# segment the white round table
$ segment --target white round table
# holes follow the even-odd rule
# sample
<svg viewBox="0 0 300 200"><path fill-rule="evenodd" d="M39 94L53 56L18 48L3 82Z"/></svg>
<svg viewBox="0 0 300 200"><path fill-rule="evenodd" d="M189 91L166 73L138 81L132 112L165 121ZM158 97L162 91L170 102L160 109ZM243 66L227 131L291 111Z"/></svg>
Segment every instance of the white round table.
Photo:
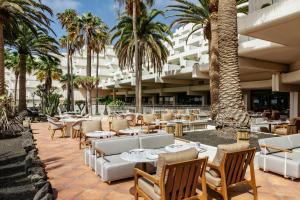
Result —
<svg viewBox="0 0 300 200"><path fill-rule="evenodd" d="M94 132L90 132L85 134L87 138L109 138L116 135L116 133L115 132L107 131L92 131Z"/></svg>
<svg viewBox="0 0 300 200"><path fill-rule="evenodd" d="M134 136L139 135L144 133L143 129L139 128L141 127L136 127L134 128L129 128L121 130L119 130L119 133L126 135L129 135Z"/></svg>
<svg viewBox="0 0 300 200"><path fill-rule="evenodd" d="M201 153L207 151L207 149L200 144L200 146L198 146L198 143L190 143L186 144L174 144L166 146L165 149L166 152L170 152L173 153L186 150L192 148L196 148L199 153Z"/></svg>

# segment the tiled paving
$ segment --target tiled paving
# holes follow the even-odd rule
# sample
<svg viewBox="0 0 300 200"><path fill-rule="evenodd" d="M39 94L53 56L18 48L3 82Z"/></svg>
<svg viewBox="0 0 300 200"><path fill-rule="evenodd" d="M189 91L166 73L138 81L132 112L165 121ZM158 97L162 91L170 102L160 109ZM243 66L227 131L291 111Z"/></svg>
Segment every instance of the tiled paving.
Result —
<svg viewBox="0 0 300 200"><path fill-rule="evenodd" d="M39 156L46 165L46 169L48 173L49 180L51 183L57 194L57 199L66 200L121 200L134 199L129 190L133 183L132 179L115 182L110 185L101 181L99 177L88 167L84 165L83 156L82 152L78 148L78 141L70 138L59 138L59 132L55 137L55 138L52 142L47 128L47 123L36 123L32 125L34 136L37 140L37 146L39 150ZM258 191L258 196L260 200L295 200L300 199L300 183L297 181L292 181L273 174L265 173L258 170L256 172L256 176ZM244 200L253 199L252 194L246 188L242 187L241 188L229 191L233 200ZM215 198L209 197L210 200Z"/></svg>

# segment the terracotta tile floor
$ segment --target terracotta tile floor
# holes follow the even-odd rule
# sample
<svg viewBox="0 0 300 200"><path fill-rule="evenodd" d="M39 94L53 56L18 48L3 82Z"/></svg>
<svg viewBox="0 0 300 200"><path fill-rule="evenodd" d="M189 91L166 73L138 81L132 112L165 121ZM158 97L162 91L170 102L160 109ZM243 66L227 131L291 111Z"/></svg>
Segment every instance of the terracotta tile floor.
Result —
<svg viewBox="0 0 300 200"><path fill-rule="evenodd" d="M84 165L82 150L81 152L78 148L78 141L70 138L59 138L60 133L57 134L54 141L51 141L47 127L47 123L36 123L32 125L34 136L37 140L37 144L39 151L39 156L46 165L46 169L48 173L49 180L57 193L57 199L70 200L94 200L122 200L133 199L133 196L129 194L129 189L133 184L132 179L116 182L109 185L101 181L99 177L95 175L93 171ZM260 200L295 200L300 199L300 183L285 179L280 176L263 172L259 170L256 171L256 176L258 191L258 196ZM241 187L230 191L233 200L253 199L252 194L245 187ZM210 200L215 198L209 197ZM214 196L210 191L210 195Z"/></svg>

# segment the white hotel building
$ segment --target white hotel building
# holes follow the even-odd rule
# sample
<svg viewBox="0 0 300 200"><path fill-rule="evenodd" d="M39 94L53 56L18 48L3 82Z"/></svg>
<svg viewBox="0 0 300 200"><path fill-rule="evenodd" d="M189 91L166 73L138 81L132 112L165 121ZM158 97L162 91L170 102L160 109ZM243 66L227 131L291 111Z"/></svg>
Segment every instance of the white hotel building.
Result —
<svg viewBox="0 0 300 200"><path fill-rule="evenodd" d="M265 109L277 109L283 112L289 111L291 117L299 116L300 108L299 104L300 74L300 0L249 0L249 14L238 18L239 44L239 56L241 87L243 91L244 99L249 110L261 111ZM143 103L151 105L156 104L167 105L165 104L178 105L209 105L209 100L208 47L206 42L203 38L203 34L200 30L191 35L190 39L186 42L187 37L191 29L191 25L179 28L174 32L173 45L173 49L169 47L170 55L161 75L157 74L150 70L143 69ZM114 95L130 103L134 102L135 73L128 71L120 71L118 67L118 61L111 47L109 47L105 59L102 55L100 73L101 79L105 79L100 84L101 95L108 94ZM86 63L85 54L74 56L74 63L75 73L84 75ZM84 99L82 91L76 91L76 99ZM62 68L66 72L66 59L62 57ZM96 58L93 63L93 73L95 73ZM265 4L270 4L267 8Z"/></svg>

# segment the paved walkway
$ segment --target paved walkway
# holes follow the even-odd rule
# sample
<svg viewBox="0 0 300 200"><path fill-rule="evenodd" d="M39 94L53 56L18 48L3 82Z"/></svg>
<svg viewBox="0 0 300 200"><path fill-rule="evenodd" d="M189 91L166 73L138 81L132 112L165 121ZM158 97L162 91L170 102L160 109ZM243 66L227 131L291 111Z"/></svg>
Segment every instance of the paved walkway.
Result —
<svg viewBox="0 0 300 200"><path fill-rule="evenodd" d="M32 125L34 136L37 140L37 146L39 150L39 156L46 165L46 169L48 173L49 180L57 193L57 199L66 200L122 200L133 199L133 196L129 194L129 189L133 184L132 179L116 182L110 185L101 181L99 177L88 167L84 165L83 156L82 152L78 148L78 140L67 138L59 138L60 134L58 133L52 142L47 127L47 123L36 123ZM256 175L258 190L258 196L260 200L296 200L300 198L300 183L285 179L280 176L262 172L257 169ZM251 192L241 193L247 191L244 187L238 189L230 192L233 200L247 200L253 198Z"/></svg>

